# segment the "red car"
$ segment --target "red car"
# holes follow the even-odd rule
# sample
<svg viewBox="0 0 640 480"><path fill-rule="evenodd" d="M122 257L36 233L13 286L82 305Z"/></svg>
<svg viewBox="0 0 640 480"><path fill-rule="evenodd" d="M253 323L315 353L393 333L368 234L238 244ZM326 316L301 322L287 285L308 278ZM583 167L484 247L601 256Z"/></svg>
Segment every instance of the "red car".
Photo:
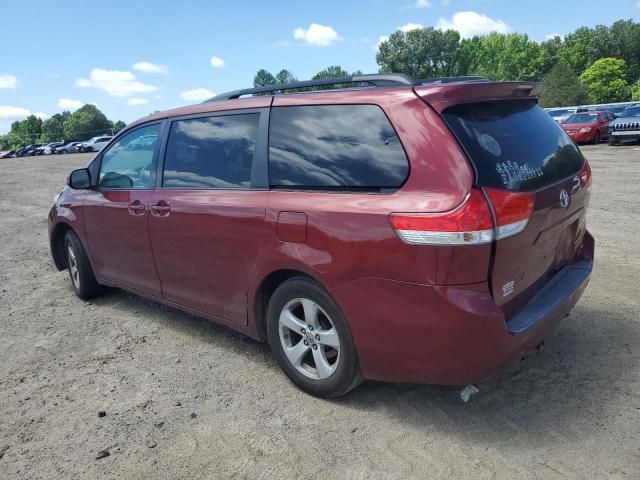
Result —
<svg viewBox="0 0 640 480"><path fill-rule="evenodd" d="M567 118L561 125L562 127L576 143L592 143L597 144L602 140L608 140L608 128L609 124L615 117L612 113L605 111L592 111L594 112L577 113Z"/></svg>
<svg viewBox="0 0 640 480"><path fill-rule="evenodd" d="M425 83L400 74L356 76L242 90L221 95L204 103L147 116L124 129L85 168L73 171L64 190L56 198L48 218L51 252L57 269L68 269L74 291L83 300L98 294L102 285L115 286L204 317L269 343L280 366L294 383L314 395L331 397L344 394L366 379L460 385L485 380L537 347L578 301L590 277L595 246L585 222L591 182L590 166L564 131L537 105L540 83L498 83L480 79L442 79Z"/></svg>

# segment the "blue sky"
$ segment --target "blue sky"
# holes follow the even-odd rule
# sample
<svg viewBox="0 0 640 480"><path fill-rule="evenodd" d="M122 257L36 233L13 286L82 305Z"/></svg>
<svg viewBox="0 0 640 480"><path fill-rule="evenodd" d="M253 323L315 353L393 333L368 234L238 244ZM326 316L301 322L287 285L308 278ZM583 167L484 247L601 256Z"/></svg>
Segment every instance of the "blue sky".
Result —
<svg viewBox="0 0 640 480"><path fill-rule="evenodd" d="M132 121L153 111L198 102L210 94L250 86L256 70L265 68L275 73L282 68L290 69L299 79L306 79L327 66L338 64L348 70L376 71L375 46L379 39L401 27L424 26L454 27L466 35L494 30L522 32L539 41L551 34L565 34L583 25L610 24L619 18L640 20L640 0L623 0L608 3L588 0L541 0L526 3L512 0L411 0L289 1L189 1L112 0L108 2L1 0L0 7L3 20L0 56L0 134L8 131L12 122L30 113L50 115L64 109L72 110L85 103L94 103L113 120Z"/></svg>

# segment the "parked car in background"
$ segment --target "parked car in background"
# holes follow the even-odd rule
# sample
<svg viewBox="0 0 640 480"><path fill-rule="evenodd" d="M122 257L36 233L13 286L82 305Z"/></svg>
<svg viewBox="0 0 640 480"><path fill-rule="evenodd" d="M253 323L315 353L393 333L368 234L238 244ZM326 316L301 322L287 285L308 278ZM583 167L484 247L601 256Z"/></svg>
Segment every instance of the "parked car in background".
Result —
<svg viewBox="0 0 640 480"><path fill-rule="evenodd" d="M609 138L608 128L609 122L615 117L609 112L602 112L592 111L594 112L577 113L567 118L561 125L561 126L576 143L591 143L598 144L601 140L605 140Z"/></svg>
<svg viewBox="0 0 640 480"><path fill-rule="evenodd" d="M110 136L97 136L87 141L82 143L79 148L80 152L98 152L114 137Z"/></svg>
<svg viewBox="0 0 640 480"><path fill-rule="evenodd" d="M70 284L78 297L86 300L100 293L101 285L123 288L219 322L269 344L278 364L294 383L311 394L329 398L345 394L366 379L463 385L487 379L536 348L574 307L590 279L595 243L587 229L586 216L591 187L591 167L574 143L537 104L542 85L534 82L499 82L458 79L417 80L402 74L375 74L269 86L229 92L204 103L153 114L126 127L87 167L71 172L67 185L54 201L48 217L50 246L56 268L69 271ZM315 92L283 94L300 88L316 88ZM321 89L330 84L357 88Z"/></svg>
<svg viewBox="0 0 640 480"><path fill-rule="evenodd" d="M8 158L12 158L16 156L16 151L12 150L8 151L0 152L0 159Z"/></svg>
<svg viewBox="0 0 640 480"><path fill-rule="evenodd" d="M557 109L550 109L546 111L556 122L561 123L576 112L576 108L561 108Z"/></svg>
<svg viewBox="0 0 640 480"><path fill-rule="evenodd" d="M74 141L67 141L62 144L53 149L55 150L52 152L56 154L61 154L76 153L80 152L80 147L82 144L82 142Z"/></svg>
<svg viewBox="0 0 640 480"><path fill-rule="evenodd" d="M40 150L41 153L36 153L38 154L49 155L53 153L55 148L63 144L65 142L59 141L55 142L52 142L43 146Z"/></svg>
<svg viewBox="0 0 640 480"><path fill-rule="evenodd" d="M24 147L20 149L16 152L17 156L21 157L28 156L33 156L37 153L34 152L45 144L37 143L39 144L31 144Z"/></svg>
<svg viewBox="0 0 640 480"><path fill-rule="evenodd" d="M623 142L636 142L640 141L640 105L626 108L617 118L610 123L609 128L609 145L617 145Z"/></svg>

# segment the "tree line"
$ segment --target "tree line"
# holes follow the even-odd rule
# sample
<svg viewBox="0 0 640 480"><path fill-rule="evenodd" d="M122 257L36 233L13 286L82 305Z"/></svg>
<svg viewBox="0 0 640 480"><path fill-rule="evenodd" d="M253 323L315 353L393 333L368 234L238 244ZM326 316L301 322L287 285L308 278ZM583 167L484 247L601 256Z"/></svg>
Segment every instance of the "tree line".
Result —
<svg viewBox="0 0 640 480"><path fill-rule="evenodd" d="M115 134L127 125L120 120L114 122L110 120L94 105L87 104L73 112L65 111L56 114L44 120L31 114L26 119L12 123L10 132L4 135L0 135L0 150L16 149L22 146L35 143L46 143L61 140L74 140L81 141L104 134Z"/></svg>
<svg viewBox="0 0 640 480"><path fill-rule="evenodd" d="M497 81L542 80L546 83L541 98L542 106L559 106L640 100L640 24L630 20L618 20L610 26L582 27L564 37L556 36L540 43L531 39L524 33L495 33L463 39L457 31L451 30L444 31L430 27L395 32L379 45L376 57L380 73L401 72L417 78L456 76L484 76ZM285 68L275 75L262 68L254 77L254 87L296 81L295 75ZM350 73L340 66L332 66L314 75L313 79L356 74L361 72Z"/></svg>

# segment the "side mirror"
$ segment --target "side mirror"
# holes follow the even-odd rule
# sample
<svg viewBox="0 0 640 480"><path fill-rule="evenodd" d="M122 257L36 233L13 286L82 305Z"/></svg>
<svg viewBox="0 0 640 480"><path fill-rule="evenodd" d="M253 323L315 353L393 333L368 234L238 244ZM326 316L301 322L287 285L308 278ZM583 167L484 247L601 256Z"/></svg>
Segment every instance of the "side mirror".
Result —
<svg viewBox="0 0 640 480"><path fill-rule="evenodd" d="M74 189L87 189L91 187L91 177L90 172L87 168L83 168L72 171L69 177L67 182L68 186Z"/></svg>

